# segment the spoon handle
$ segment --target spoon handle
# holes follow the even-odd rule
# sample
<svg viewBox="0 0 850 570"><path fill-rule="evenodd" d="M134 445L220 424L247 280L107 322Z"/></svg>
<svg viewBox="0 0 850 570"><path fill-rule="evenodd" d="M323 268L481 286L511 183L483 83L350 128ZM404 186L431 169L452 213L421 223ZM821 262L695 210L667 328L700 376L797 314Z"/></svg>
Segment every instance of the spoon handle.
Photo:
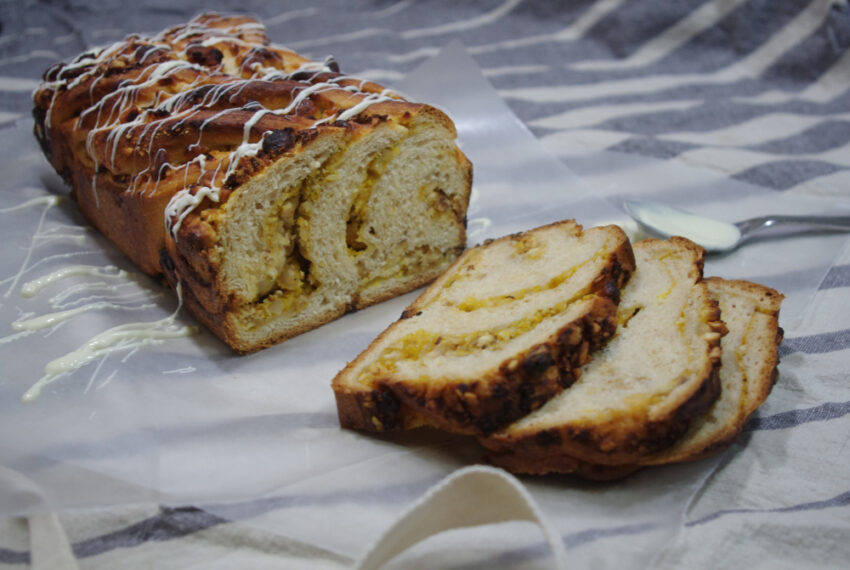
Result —
<svg viewBox="0 0 850 570"><path fill-rule="evenodd" d="M798 225L827 230L850 231L850 216L778 215L770 215L750 219L739 222L735 224L743 234L766 228L782 225Z"/></svg>

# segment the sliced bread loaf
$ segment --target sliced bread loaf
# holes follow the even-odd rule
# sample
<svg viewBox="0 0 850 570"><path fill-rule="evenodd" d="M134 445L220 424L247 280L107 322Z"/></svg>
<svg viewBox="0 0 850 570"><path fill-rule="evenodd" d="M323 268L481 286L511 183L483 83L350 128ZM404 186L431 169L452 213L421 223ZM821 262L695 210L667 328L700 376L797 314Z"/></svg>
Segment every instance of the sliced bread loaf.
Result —
<svg viewBox="0 0 850 570"><path fill-rule="evenodd" d="M336 376L333 386L342 427L373 431L402 429L427 424L458 433L482 434L491 432L537 408L574 381L596 347L602 344L614 333L619 289L634 271L634 257L627 237L616 225L585 230L573 221L565 221L502 238L468 250L403 313L402 317L381 334L371 345Z"/></svg>
<svg viewBox="0 0 850 570"><path fill-rule="evenodd" d="M86 51L71 62L52 65L34 93L34 132L52 166L66 180L83 215L147 274L164 276L171 286L182 291L183 306L238 353L254 352L317 327L345 314L415 289L435 279L460 255L466 244L466 212L471 188L472 166L456 144L456 127L445 113L426 104L409 101L378 84L342 74L333 58L317 63L270 41L261 22L247 16L208 13L154 35L133 34L107 47Z"/></svg>
<svg viewBox="0 0 850 570"><path fill-rule="evenodd" d="M617 317L617 333L583 370L579 380L543 406L507 427L481 439L495 463L512 471L525 473L572 472L582 463L617 466L632 464L649 454L669 447L686 431L690 423L709 409L719 395L720 340L725 331L718 308L702 278L704 250L686 239L674 237L669 240L644 240L634 245L637 269L623 291Z"/></svg>

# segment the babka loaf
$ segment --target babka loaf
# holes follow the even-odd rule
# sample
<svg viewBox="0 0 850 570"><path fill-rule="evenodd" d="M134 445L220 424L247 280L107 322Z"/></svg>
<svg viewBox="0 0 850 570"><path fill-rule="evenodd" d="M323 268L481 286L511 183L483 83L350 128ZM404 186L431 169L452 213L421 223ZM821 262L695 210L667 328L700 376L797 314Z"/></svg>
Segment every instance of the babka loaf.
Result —
<svg viewBox="0 0 850 570"><path fill-rule="evenodd" d="M736 440L749 417L767 398L777 377L778 349L784 332L778 325L778 315L783 296L775 290L749 281L729 280L713 277L705 280L711 294L717 301L728 332L721 340L722 354L720 372L721 395L706 413L694 419L687 432L670 447L642 457L637 462L620 465L600 465L581 461L561 453L547 460L540 457L530 458L504 452L493 456L494 461L517 473L575 473L586 478L604 480L621 478L643 466L698 460L724 450Z"/></svg>
<svg viewBox="0 0 850 570"><path fill-rule="evenodd" d="M433 107L407 101L379 85L340 74L333 59L318 64L270 43L261 24L250 18L208 14L149 38L133 35L109 47L82 54L72 62L51 67L34 95L35 133L48 159L70 186L82 213L148 274L164 273L171 285L181 284L186 306L217 335L239 352L253 351L318 326L345 313L419 287L440 275L465 247L465 218L471 184L471 165L455 144L456 132L450 118Z"/></svg>
<svg viewBox="0 0 850 570"><path fill-rule="evenodd" d="M494 462L516 473L575 472L577 462L616 466L633 464L649 454L668 448L685 433L690 424L708 410L720 394L719 370L721 358L721 338L726 331L717 306L702 278L704 250L686 239L674 237L667 241L645 240L635 244L636 271L623 290L617 316L617 332L583 369L578 381L538 409L505 428L479 440L489 451Z"/></svg>
<svg viewBox="0 0 850 570"><path fill-rule="evenodd" d="M332 383L342 427L374 431L403 429L426 424L459 433L487 434L537 408L577 379L580 367L588 361L590 354L614 333L619 290L634 270L634 257L628 239L616 225L584 230L573 221L563 221L515 235L507 236L466 251L449 270L427 288L388 329L339 373Z"/></svg>

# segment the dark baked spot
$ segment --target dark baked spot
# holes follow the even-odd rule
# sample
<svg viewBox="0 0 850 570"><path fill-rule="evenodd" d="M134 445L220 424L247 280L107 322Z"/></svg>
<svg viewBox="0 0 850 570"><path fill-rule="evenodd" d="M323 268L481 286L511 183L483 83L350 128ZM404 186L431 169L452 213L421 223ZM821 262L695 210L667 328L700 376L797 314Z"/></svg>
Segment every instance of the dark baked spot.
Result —
<svg viewBox="0 0 850 570"><path fill-rule="evenodd" d="M278 155L293 147L297 139L294 135L292 128L287 128L268 131L263 138L262 148L262 152L271 155Z"/></svg>
<svg viewBox="0 0 850 570"><path fill-rule="evenodd" d="M328 73L317 73L316 71L306 70L302 70L291 73L286 78L295 81L308 81L312 80L318 82L325 81L330 78Z"/></svg>
<svg viewBox="0 0 850 570"><path fill-rule="evenodd" d="M525 359L522 364L523 369L528 376L535 377L540 375L555 363L552 357L544 346L537 349L527 357Z"/></svg>
<svg viewBox="0 0 850 570"><path fill-rule="evenodd" d="M613 302L618 303L620 302L620 289L615 279L611 279L606 281L602 291L602 295L612 300Z"/></svg>
<svg viewBox="0 0 850 570"><path fill-rule="evenodd" d="M376 415L381 422L384 430L392 430L401 427L401 404L394 394L388 391L380 390L373 390L371 394L376 406Z"/></svg>
<svg viewBox="0 0 850 570"><path fill-rule="evenodd" d="M152 44L144 43L146 44L140 44L135 48L134 57L137 61L150 64L161 60L165 58L165 52L160 48ZM151 61L147 58L152 55Z"/></svg>
<svg viewBox="0 0 850 570"><path fill-rule="evenodd" d="M280 55L264 47L254 47L245 57L241 64L243 68L250 68L257 64L267 67L281 67L283 63L283 60Z"/></svg>
<svg viewBox="0 0 850 570"><path fill-rule="evenodd" d="M195 44L187 48L186 53L187 58L190 62L207 67L215 67L221 64L223 57L222 52L214 47L204 47L203 45Z"/></svg>
<svg viewBox="0 0 850 570"><path fill-rule="evenodd" d="M559 445L561 442L561 437L559 431L552 429L546 429L538 432L535 436L535 443L542 447L547 447Z"/></svg>
<svg viewBox="0 0 850 570"><path fill-rule="evenodd" d="M165 248L160 250L160 263L163 269L169 273L173 274L175 270L174 263L172 259Z"/></svg>

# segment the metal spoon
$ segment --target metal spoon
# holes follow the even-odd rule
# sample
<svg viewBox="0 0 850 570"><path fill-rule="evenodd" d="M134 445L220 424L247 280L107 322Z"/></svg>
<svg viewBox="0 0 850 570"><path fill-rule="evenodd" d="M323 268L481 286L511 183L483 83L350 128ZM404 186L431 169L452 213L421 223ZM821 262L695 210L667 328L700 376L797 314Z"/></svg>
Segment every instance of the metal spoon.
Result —
<svg viewBox="0 0 850 570"><path fill-rule="evenodd" d="M751 236L765 229L782 225L795 225L804 231L821 230L850 232L850 216L768 215L731 223L721 221L696 215L661 203L626 199L623 203L624 210L648 233L665 237L676 235L685 237L699 244L711 252L724 252L733 250Z"/></svg>

